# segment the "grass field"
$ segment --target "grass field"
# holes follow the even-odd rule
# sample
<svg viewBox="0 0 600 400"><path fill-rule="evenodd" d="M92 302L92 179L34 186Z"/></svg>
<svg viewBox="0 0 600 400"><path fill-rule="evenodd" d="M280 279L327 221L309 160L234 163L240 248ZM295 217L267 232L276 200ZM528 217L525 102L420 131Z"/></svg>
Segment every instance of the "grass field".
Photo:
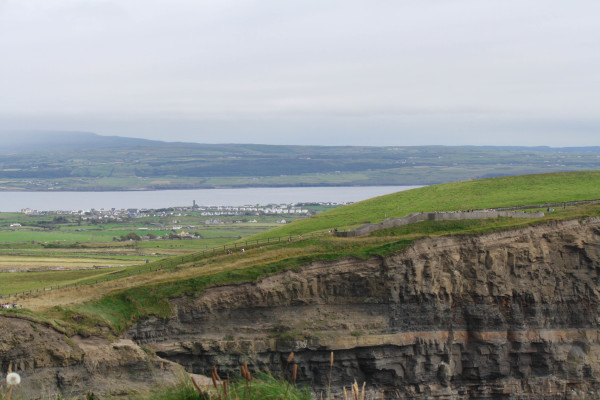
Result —
<svg viewBox="0 0 600 400"><path fill-rule="evenodd" d="M277 216L228 216L220 217L223 223L210 225L205 224L207 217L196 211L191 211L186 213L176 212L173 216L155 217L151 216L121 221L96 221L84 220L81 215L27 215L19 213L0 213L0 273L8 271L35 271L46 269L67 268L90 268L96 266L130 266L160 259L218 247L277 226ZM152 234L160 238L177 232L169 228L176 224L181 225L185 231L197 233L200 239L182 240L175 239L165 240L115 241L116 238L133 233L139 236ZM0 293L10 291L15 277L0 274ZM240 219L259 219L253 223L234 221ZM19 284L17 290L25 289L26 284Z"/></svg>
<svg viewBox="0 0 600 400"><path fill-rule="evenodd" d="M414 212L444 211L482 209L572 201L600 199L600 171L591 171L587 172L561 173L506 177L460 182L429 186L378 197L342 207L257 235L259 237L270 235L289 235L333 229L343 229L357 226L366 223L375 223L390 218L398 218Z"/></svg>
<svg viewBox="0 0 600 400"><path fill-rule="evenodd" d="M206 225L202 222L207 218L198 214L187 217L179 217L188 225L196 225L194 230L201 235L201 239L182 240L122 241L114 241L114 238L132 232L143 234L153 233L158 236L169 234L172 230L147 230L141 231L137 228L146 228L152 222L166 225L170 222L154 218L142 218L122 223L94 224L69 221L60 223L53 223L54 216L27 216L15 213L2 213L0 217L0 294L14 293L32 290L39 290L46 287L79 283L86 279L91 282L111 274L104 269L91 269L97 266L111 266L111 272L122 271L124 266L134 273L136 265L145 266L147 261L151 262L171 257L184 255L228 244L278 225L274 222L246 223ZM22 227L9 227L14 223L20 223Z"/></svg>
<svg viewBox="0 0 600 400"><path fill-rule="evenodd" d="M171 232L171 230L161 229L152 229L141 231L139 229L145 226L141 225L134 226L125 225L117 228L109 226L87 230L77 231L74 227L70 226L63 227L59 230L45 230L26 227L7 229L0 228L0 243L34 242L43 243L59 242L66 243L72 243L109 242L114 240L114 238L132 232L142 235L150 233L161 237ZM203 226L192 229L193 232L197 232L205 239L213 239L245 237L281 225L273 223L257 223L253 224L244 224L207 226Z"/></svg>
<svg viewBox="0 0 600 400"><path fill-rule="evenodd" d="M110 269L74 270L60 271L50 271L31 273L17 273L5 274L0 285L0 293L15 292L19 292L42 289L56 285L68 285L82 282L91 279L100 279L105 276L113 273L123 271L125 268L112 268Z"/></svg>
<svg viewBox="0 0 600 400"><path fill-rule="evenodd" d="M12 269L13 270L30 269L55 269L63 267L66 268L83 268L96 266L119 265L128 265L137 264L144 261L139 257L130 257L122 256L118 258L114 257L97 258L80 256L64 257L50 257L46 255L38 256L0 256L0 271Z"/></svg>

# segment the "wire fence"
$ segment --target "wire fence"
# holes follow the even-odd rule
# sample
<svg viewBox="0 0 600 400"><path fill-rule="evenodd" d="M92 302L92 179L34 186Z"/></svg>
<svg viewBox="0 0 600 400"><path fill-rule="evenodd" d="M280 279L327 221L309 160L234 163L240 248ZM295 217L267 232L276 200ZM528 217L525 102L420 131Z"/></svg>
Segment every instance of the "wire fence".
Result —
<svg viewBox="0 0 600 400"><path fill-rule="evenodd" d="M600 203L600 199L596 199L594 200L570 201L566 202L544 203L546 204L529 205L509 207L504 207L496 208L497 211L524 210L525 209L545 209L553 207L559 207L576 206L583 205Z"/></svg>
<svg viewBox="0 0 600 400"><path fill-rule="evenodd" d="M251 249L263 246L269 246L284 243L284 244L300 240L325 236L331 234L330 232L314 232L307 234L302 234L241 241L211 248L181 256L175 256L164 259L151 262L144 264L127 267L123 270L110 273L106 276L96 279L93 278L80 282L61 285L54 285L46 287L9 293L0 295L0 300L14 298L18 296L24 296L56 290L96 284L111 281L145 273L154 272L171 269L183 264L200 261L200 260L218 255L223 255L232 254L235 252L244 252L248 249Z"/></svg>

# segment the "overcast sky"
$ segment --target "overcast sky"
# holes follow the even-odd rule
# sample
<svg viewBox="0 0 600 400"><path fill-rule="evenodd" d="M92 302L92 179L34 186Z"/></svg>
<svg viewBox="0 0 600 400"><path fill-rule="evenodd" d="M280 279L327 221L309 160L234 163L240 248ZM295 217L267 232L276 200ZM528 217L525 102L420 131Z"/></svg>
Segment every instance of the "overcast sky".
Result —
<svg viewBox="0 0 600 400"><path fill-rule="evenodd" d="M90 131L105 135L210 143L244 143L348 145L530 145L575 146L600 145L600 1L508 0L364 0L183 1L121 0L0 0L0 130L33 129Z"/></svg>

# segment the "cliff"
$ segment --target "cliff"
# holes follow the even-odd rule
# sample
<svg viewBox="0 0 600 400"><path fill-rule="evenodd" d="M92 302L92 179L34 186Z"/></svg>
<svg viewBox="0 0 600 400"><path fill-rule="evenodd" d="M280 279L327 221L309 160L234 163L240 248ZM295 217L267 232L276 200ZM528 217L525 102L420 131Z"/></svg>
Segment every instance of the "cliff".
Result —
<svg viewBox="0 0 600 400"><path fill-rule="evenodd" d="M127 331L127 337L154 350L158 355L181 364L191 372L204 373L214 364L226 375L236 370L243 359L249 358L254 368L268 368L276 373L284 368L289 351L295 351L301 380L309 383L318 391L327 387L330 351L335 353L332 385L337 388L357 380L387 398L418 399L432 398L449 399L530 399L595 398L600 386L600 340L599 329L600 218L552 223L508 231L472 236L429 238L417 241L406 251L386 257L364 260L348 258L332 262L316 262L305 266L298 272L287 272L252 283L208 289L200 297L172 299L176 314L170 319L150 318Z"/></svg>
<svg viewBox="0 0 600 400"><path fill-rule="evenodd" d="M13 398L24 399L79 398L78 396L90 393L121 397L129 397L134 393L147 391L160 385L175 384L184 373L178 365L143 351L138 345L127 339L123 339L113 342L97 337L77 337L69 338L50 326L19 315L0 314L0 377L4 380L4 374L10 368L22 376L22 384L15 390Z"/></svg>
<svg viewBox="0 0 600 400"><path fill-rule="evenodd" d="M419 239L405 251L382 258L374 257L366 260L346 258L330 262L314 262L295 272L286 272L251 283L210 288L198 297L171 299L175 313L169 319L149 318L132 327L116 343L95 337L67 337L50 326L15 314L0 314L0 371L7 372L9 363L24 376L19 394L24 398L46 398L59 393L67 397L91 392L130 398L134 392L178 381L178 363L192 373L205 373L216 364L222 377L236 374L243 359L248 359L252 369L267 368L277 374L285 370L288 353L294 350L300 381L311 385L317 393L328 386L330 351L335 353L331 385L337 390L355 380L366 383L372 394L389 399L594 399L600 392L600 308L600 218L589 218L479 235Z"/></svg>

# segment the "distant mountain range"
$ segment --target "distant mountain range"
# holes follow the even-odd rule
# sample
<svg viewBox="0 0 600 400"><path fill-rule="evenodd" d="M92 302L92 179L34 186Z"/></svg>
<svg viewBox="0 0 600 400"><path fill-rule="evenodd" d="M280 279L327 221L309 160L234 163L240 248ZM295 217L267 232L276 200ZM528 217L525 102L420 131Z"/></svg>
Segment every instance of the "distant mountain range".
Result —
<svg viewBox="0 0 600 400"><path fill-rule="evenodd" d="M3 139L0 149L0 154L24 153L54 151L88 149L98 146L104 148L116 148L126 146L149 145L153 143L158 144L162 144L162 142L143 139L119 137L115 136L103 136L88 132L43 131L1 131L0 135Z"/></svg>
<svg viewBox="0 0 600 400"><path fill-rule="evenodd" d="M497 176L564 171L600 169L600 147L559 148L541 147L437 146L397 146L379 147L357 146L296 146L245 144L207 144L168 142L100 135L84 132L38 132L2 132L3 142L0 148L0 190L145 190L232 187L372 185L406 185L429 184Z"/></svg>

